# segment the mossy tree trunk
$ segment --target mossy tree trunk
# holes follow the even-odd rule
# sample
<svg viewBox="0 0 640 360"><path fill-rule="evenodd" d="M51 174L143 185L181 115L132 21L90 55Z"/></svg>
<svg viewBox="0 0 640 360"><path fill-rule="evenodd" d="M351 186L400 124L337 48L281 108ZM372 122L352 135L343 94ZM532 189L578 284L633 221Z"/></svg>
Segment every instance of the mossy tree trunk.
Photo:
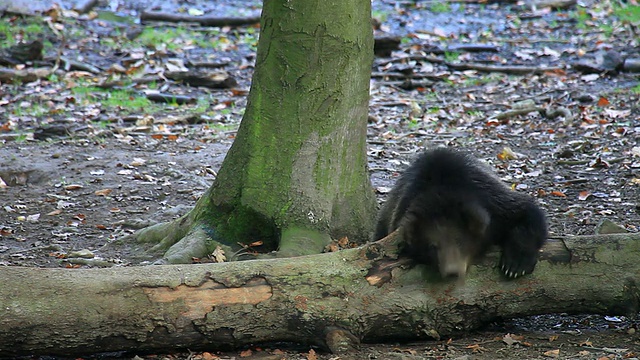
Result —
<svg viewBox="0 0 640 360"><path fill-rule="evenodd" d="M373 56L373 40L370 18L370 0L347 0L328 3L320 0L265 0L263 6L256 64L246 110L235 141L226 157L215 182L190 213L177 221L158 225L139 232L138 239L143 242L160 242L154 250L170 249L165 254L165 260L175 263L189 261L192 256L202 256L220 244L228 257L238 249L237 242L248 244L255 241L263 241L265 250L278 249L281 256L292 256L320 252L331 238L349 237L353 241L366 241L374 223L376 207L367 169L366 148L366 124L368 109L370 72Z"/></svg>

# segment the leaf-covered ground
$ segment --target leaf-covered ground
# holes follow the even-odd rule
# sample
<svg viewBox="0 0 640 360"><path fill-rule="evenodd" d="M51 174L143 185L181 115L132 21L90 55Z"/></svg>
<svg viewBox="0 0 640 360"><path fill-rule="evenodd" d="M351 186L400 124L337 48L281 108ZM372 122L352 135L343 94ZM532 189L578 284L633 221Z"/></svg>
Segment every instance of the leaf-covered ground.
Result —
<svg viewBox="0 0 640 360"><path fill-rule="evenodd" d="M83 14L46 4L42 16L3 14L0 24L0 264L50 267L123 266L131 263L126 250L106 245L138 228L185 214L214 179L241 119L250 82L259 30L250 20L260 14L258 1L154 4L115 1ZM558 9L532 4L373 1L378 52L373 69L368 141L372 181L382 200L398 174L421 148L444 145L467 149L489 163L506 183L537 198L549 215L551 235L640 230L640 129L639 40L640 8L633 2L562 3ZM458 339L412 344L367 346L352 357L338 357L305 349L253 348L241 353L197 353L190 358L307 359L389 359L632 358L640 356L638 323L619 318L547 316L496 324L487 331ZM140 20L142 11L164 12L189 16L223 16L247 19L248 26L221 26ZM41 42L43 55L16 62L24 53L18 45Z"/></svg>

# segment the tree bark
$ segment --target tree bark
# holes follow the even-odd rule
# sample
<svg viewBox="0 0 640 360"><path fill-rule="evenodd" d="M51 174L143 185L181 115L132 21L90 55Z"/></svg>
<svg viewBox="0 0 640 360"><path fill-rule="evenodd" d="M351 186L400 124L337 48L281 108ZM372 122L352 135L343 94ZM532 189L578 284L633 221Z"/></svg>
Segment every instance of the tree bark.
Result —
<svg viewBox="0 0 640 360"><path fill-rule="evenodd" d="M475 329L488 322L503 318L557 312L635 315L638 311L640 296L640 236L631 234L565 238L551 241L543 248L541 261L534 273L514 281L504 280L494 268L498 254L491 254L483 263L472 267L465 281L444 281L423 265L410 266L409 260L394 258L398 240L395 233L380 241L351 250L293 258L196 265L179 265L79 270L0 267L0 353L4 356L35 355L57 355L74 356L94 352L129 350L158 352L186 348L227 349L255 343L282 341L325 346L332 351L342 351L356 345L358 341L375 342L398 338L411 339L437 338Z"/></svg>
<svg viewBox="0 0 640 360"><path fill-rule="evenodd" d="M367 169L366 138L370 74L373 57L373 38L370 20L370 0L349 0L326 3L322 1L294 0L266 0L263 7L256 65L246 110L235 140L212 187L206 192L191 213L170 224L161 224L136 235L141 242L158 243L151 251L170 248L165 254L165 260L174 263L190 262L193 256L202 257L220 246L230 258L239 248L237 241L261 242L265 251L278 249L281 256L320 253L330 240L345 237L361 243L368 239L375 220L376 204Z"/></svg>

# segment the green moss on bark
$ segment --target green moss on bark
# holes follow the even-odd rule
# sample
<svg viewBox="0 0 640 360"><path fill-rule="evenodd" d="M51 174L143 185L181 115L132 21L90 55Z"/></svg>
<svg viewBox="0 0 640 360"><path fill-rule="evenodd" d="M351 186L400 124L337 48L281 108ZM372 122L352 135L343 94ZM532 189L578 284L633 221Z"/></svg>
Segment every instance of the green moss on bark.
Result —
<svg viewBox="0 0 640 360"><path fill-rule="evenodd" d="M366 133L370 74L373 57L373 36L370 21L371 3L367 0L347 0L330 4L300 0L290 0L285 4L276 0L266 0L263 5L260 37L254 73L246 110L235 141L228 153L214 185L199 201L192 213L193 226L201 226L212 239L209 249L217 243L232 246L238 242L246 244L258 240L269 242L269 248L276 248L271 239L280 236L280 248L295 253L292 249L318 249L331 236L338 238L346 236L351 240L362 242L367 241L375 220L376 206L366 164ZM314 236L289 236L291 229L310 232Z"/></svg>

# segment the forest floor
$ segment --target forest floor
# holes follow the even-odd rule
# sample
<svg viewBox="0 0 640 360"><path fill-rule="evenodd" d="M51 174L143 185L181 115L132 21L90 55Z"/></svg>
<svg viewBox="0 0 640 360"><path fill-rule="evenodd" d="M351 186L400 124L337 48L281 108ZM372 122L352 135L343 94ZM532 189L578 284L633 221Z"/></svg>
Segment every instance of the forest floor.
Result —
<svg viewBox="0 0 640 360"><path fill-rule="evenodd" d="M148 9L192 15L209 14L251 18L260 15L260 1L194 2L190 8L171 2L110 2L82 15L37 0L31 4L47 11L44 16L18 16L6 13L0 19L0 62L16 55L7 49L18 42L42 41L45 57L28 63L58 69L37 80L20 81L22 74L0 79L0 265L53 267L134 266L126 251L103 246L144 226L176 218L188 211L211 184L233 139L246 104L259 30L257 26L206 26L192 23L140 22L140 11ZM467 149L488 163L506 183L537 198L549 217L551 235L579 235L616 231L640 231L640 53L639 40L640 8L633 2L583 2L558 9L525 5L434 2L373 1L376 38L392 37L392 51L379 51L374 62L368 130L369 166L373 185L382 202L398 174L422 148L443 145ZM103 354L100 358L234 359L627 359L640 357L639 321L611 316L553 314L492 324L482 331L458 338L407 344L364 344L356 355L339 356L278 343L231 353ZM211 82L177 81L175 72L196 71ZM164 103L154 99L157 94L170 95ZM28 70L35 66L16 65L13 69Z"/></svg>

